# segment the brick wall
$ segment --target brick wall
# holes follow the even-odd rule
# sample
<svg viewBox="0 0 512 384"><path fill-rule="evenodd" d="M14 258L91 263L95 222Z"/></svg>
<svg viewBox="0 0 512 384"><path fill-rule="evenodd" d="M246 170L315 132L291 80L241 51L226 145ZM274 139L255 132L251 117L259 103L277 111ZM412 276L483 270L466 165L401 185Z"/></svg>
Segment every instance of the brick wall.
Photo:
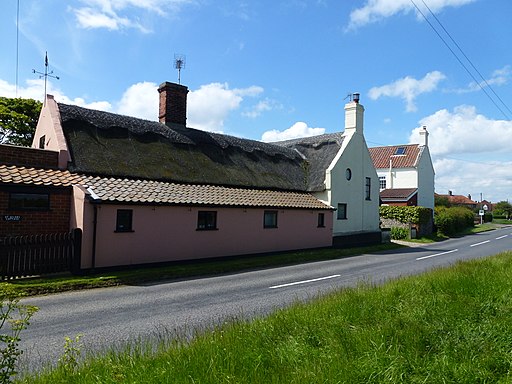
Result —
<svg viewBox="0 0 512 384"><path fill-rule="evenodd" d="M14 165L27 167L40 168L58 168L58 152L46 150L10 145L0 144L0 164Z"/></svg>
<svg viewBox="0 0 512 384"><path fill-rule="evenodd" d="M58 189L49 192L50 198L50 211L29 211L25 210L21 211L8 209L9 192L4 190L0 190L0 237L33 234L44 234L62 232L68 232L70 229L71 189ZM13 216L20 216L20 221L6 221L4 215Z"/></svg>

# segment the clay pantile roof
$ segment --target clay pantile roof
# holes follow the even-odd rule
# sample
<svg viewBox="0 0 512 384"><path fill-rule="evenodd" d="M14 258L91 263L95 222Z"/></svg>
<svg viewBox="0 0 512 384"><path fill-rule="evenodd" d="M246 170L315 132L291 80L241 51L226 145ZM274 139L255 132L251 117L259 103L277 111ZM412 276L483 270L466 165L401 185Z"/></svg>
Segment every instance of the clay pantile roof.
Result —
<svg viewBox="0 0 512 384"><path fill-rule="evenodd" d="M195 185L146 180L136 180L94 177L86 180L83 185L100 200L104 202L148 203L165 204L223 206L293 208L310 209L332 209L328 205L324 204L312 195L307 193L251 189L206 185Z"/></svg>
<svg viewBox="0 0 512 384"><path fill-rule="evenodd" d="M392 161L392 168L415 168L420 156L423 151L424 147L417 144L409 144L407 145L399 145L375 147L369 148L370 155L372 159L375 169L389 169L390 165L390 158ZM403 151L399 149L403 147ZM396 153L403 153L404 154L398 154Z"/></svg>
<svg viewBox="0 0 512 384"><path fill-rule="evenodd" d="M446 195L436 194L437 196L444 197L448 198L448 199L451 204L460 205L476 205L479 204L475 201L474 201L463 195L449 195L451 194Z"/></svg>
<svg viewBox="0 0 512 384"><path fill-rule="evenodd" d="M403 199L408 199L417 192L417 188L397 188L395 189L386 189L380 192L380 198L384 200Z"/></svg>
<svg viewBox="0 0 512 384"><path fill-rule="evenodd" d="M308 193L301 192L263 190L205 185L196 185L135 179L107 178L82 175L60 170L40 169L0 165L0 184L13 184L55 186L69 187L73 185L80 185L88 191L93 200L100 202L111 202L135 204L192 205L255 207L312 209L333 209Z"/></svg>
<svg viewBox="0 0 512 384"><path fill-rule="evenodd" d="M70 186L81 182L85 177L81 175L70 173L69 171L65 171L46 169L38 169L21 167L4 165L0 165L0 182L7 184L20 184L54 186Z"/></svg>

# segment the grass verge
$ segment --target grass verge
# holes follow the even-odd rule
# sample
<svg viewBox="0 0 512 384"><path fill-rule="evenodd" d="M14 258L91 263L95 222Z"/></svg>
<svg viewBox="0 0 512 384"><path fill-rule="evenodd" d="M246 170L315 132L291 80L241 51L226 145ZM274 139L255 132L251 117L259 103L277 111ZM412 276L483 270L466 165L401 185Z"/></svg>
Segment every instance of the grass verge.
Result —
<svg viewBox="0 0 512 384"><path fill-rule="evenodd" d="M324 296L305 304L298 303L287 309L280 310L270 316L250 322L234 321L211 332L197 335L191 342L167 341L156 347L142 344L118 353L111 353L99 358L89 358L80 366L60 364L56 369L22 379L20 383L44 384L105 383L363 383L512 383L512 278L512 251L494 257L461 263L423 275L396 280L380 286L365 285Z"/></svg>
<svg viewBox="0 0 512 384"><path fill-rule="evenodd" d="M22 295L35 295L61 292L65 291L121 285L140 284L151 282L174 279L186 278L227 273L258 268L263 268L340 258L402 247L395 244L381 244L373 246L345 249L319 249L253 256L234 257L219 259L170 264L165 266L133 268L128 269L93 273L83 276L74 276L70 275L49 277L38 277L12 280L0 284L0 288L7 287Z"/></svg>

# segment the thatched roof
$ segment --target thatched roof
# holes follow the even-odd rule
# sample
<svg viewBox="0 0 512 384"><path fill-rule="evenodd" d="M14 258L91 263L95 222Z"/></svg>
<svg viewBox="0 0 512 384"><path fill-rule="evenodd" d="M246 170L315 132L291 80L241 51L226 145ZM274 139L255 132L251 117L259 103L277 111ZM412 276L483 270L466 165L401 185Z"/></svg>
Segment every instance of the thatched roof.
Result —
<svg viewBox="0 0 512 384"><path fill-rule="evenodd" d="M63 130L71 153L72 162L69 166L69 171L105 176L137 178L188 183L304 191L309 190L308 162L299 153L288 147L202 131L178 125L167 126L161 123L58 103Z"/></svg>
<svg viewBox="0 0 512 384"><path fill-rule="evenodd" d="M300 153L302 157L308 160L308 191L321 191L325 189L325 172L332 162L334 158L339 151L342 145L345 136L341 133L330 133L316 136L290 140L274 143L287 148L292 149Z"/></svg>

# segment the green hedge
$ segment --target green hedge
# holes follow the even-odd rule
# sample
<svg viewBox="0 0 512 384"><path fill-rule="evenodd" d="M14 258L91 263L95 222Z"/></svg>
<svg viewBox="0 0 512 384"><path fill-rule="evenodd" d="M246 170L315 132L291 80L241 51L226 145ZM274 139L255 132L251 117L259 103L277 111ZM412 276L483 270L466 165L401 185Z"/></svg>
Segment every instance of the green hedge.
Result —
<svg viewBox="0 0 512 384"><path fill-rule="evenodd" d="M435 209L434 222L437 228L438 233L442 235L452 235L465 229L474 226L474 213L470 209L462 207L453 207L449 208L443 207L436 207Z"/></svg>
<svg viewBox="0 0 512 384"><path fill-rule="evenodd" d="M410 223L417 224L427 224L432 216L432 210L429 208L414 206L380 206L380 217L388 219L393 219L406 224Z"/></svg>
<svg viewBox="0 0 512 384"><path fill-rule="evenodd" d="M407 228L399 227L391 227L391 231L390 236L391 234L391 239L396 240L404 240L409 238L409 231Z"/></svg>

